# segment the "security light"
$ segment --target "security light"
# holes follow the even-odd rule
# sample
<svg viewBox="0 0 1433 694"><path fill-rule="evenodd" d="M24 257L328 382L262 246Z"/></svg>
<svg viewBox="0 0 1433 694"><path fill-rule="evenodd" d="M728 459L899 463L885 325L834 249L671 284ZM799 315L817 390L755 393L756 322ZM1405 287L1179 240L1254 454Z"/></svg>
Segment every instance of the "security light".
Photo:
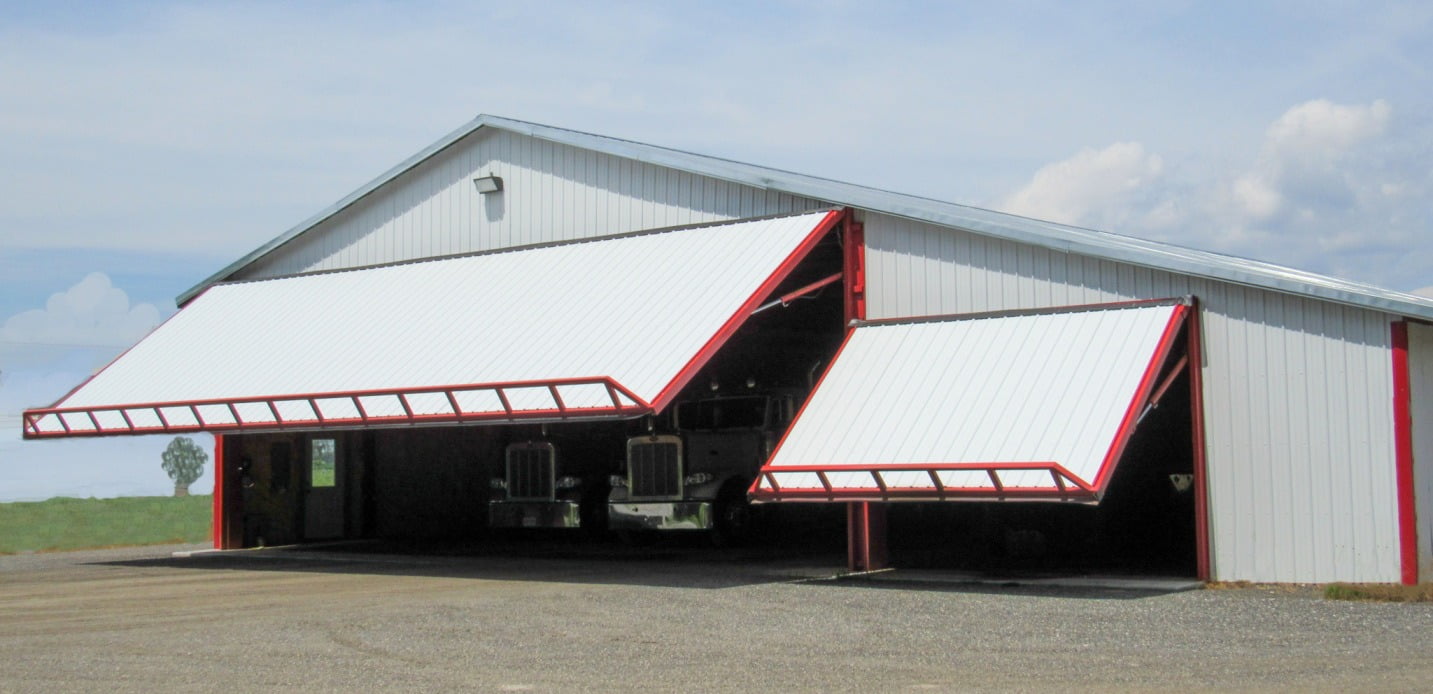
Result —
<svg viewBox="0 0 1433 694"><path fill-rule="evenodd" d="M503 190L503 183L501 178L493 175L473 179L476 188L479 193L484 194L499 192Z"/></svg>

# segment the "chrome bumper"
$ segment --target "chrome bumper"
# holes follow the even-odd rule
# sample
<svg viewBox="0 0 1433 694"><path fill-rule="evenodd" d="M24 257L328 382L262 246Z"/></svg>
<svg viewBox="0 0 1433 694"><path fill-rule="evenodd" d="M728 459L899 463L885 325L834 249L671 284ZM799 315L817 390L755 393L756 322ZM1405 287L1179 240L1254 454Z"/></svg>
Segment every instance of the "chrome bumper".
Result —
<svg viewBox="0 0 1433 694"><path fill-rule="evenodd" d="M608 504L608 527L615 530L703 530L712 528L712 502L621 502Z"/></svg>
<svg viewBox="0 0 1433 694"><path fill-rule="evenodd" d="M574 501L534 502L520 502L490 501L489 506L489 526L495 528L577 528L581 526L579 502Z"/></svg>

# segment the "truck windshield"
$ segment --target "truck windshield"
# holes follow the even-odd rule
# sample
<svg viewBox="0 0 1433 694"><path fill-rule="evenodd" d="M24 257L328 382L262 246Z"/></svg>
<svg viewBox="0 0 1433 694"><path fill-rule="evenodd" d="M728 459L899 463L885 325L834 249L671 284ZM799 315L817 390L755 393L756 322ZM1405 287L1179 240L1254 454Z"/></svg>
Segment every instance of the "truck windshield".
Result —
<svg viewBox="0 0 1433 694"><path fill-rule="evenodd" d="M742 397L731 397L679 403L677 407L677 428L687 430L700 430L742 428L760 428L764 426L767 398L763 396L746 396Z"/></svg>

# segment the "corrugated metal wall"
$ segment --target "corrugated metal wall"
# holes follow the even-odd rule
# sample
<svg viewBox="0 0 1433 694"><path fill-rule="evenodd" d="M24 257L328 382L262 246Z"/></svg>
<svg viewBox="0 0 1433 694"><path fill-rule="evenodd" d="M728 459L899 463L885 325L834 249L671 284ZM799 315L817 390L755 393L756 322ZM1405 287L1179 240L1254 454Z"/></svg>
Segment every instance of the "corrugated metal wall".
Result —
<svg viewBox="0 0 1433 694"><path fill-rule="evenodd" d="M869 317L878 318L1082 304L1195 294L1204 304L1206 426L1215 578L1227 580L1284 581L1395 581L1399 577L1391 394L1390 315L1042 249L877 214L866 216Z"/></svg>
<svg viewBox="0 0 1433 694"><path fill-rule="evenodd" d="M1409 355L1414 443L1414 482L1416 502L1420 581L1433 581L1433 326L1413 323L1409 325Z"/></svg>
<svg viewBox="0 0 1433 694"><path fill-rule="evenodd" d="M482 129L395 180L384 191L362 200L242 272L245 279L356 266L663 227L823 208L823 203L739 185L498 130ZM504 192L485 196L477 193L471 179L493 173L504 180Z"/></svg>

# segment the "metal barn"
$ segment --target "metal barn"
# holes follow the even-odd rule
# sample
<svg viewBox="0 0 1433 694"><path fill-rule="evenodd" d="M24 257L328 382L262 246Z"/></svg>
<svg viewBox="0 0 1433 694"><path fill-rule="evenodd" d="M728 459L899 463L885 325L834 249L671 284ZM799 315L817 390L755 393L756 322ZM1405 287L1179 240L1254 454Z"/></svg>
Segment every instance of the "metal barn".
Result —
<svg viewBox="0 0 1433 694"><path fill-rule="evenodd" d="M1108 507L1112 525L1158 530L1186 554L1190 573L1216 580L1414 582L1433 578L1433 300L1262 263L919 198L633 142L483 115L179 296L180 313L55 405L25 412L26 438L210 431L216 434L215 544L221 548L483 526L494 490L544 503L523 521L553 527L578 525L579 506L554 490L584 482L555 472L555 456L582 459L614 516L662 505L665 527L718 525L742 504L845 504L853 568L880 566L902 508L975 508L1005 518L1069 507ZM662 452L654 422L707 416L680 403L742 378L810 388L762 417L781 424L738 491L702 472L699 451ZM686 487L707 497L662 496ZM1041 542L1079 544L1080 537L1050 537Z"/></svg>

